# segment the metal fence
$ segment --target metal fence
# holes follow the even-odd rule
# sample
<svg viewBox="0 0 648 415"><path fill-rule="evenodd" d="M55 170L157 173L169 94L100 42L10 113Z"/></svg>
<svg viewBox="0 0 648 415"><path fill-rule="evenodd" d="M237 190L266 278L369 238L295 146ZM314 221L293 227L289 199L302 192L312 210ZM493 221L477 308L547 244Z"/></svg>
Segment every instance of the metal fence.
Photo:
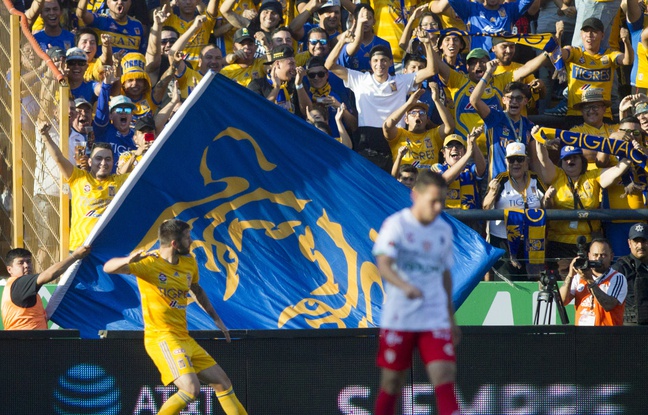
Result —
<svg viewBox="0 0 648 415"><path fill-rule="evenodd" d="M63 76L30 34L22 14L13 10L10 2L6 1L0 8L0 74L4 87L0 89L0 250L3 255L12 247L25 247L33 253L37 272L60 259L61 252L67 251L67 232L60 231L69 227L69 202L66 196L60 198L61 190L58 169L44 147L37 130L39 122L46 122L52 125L52 136L59 140L62 150L67 153L69 130L69 88L64 82Z"/></svg>

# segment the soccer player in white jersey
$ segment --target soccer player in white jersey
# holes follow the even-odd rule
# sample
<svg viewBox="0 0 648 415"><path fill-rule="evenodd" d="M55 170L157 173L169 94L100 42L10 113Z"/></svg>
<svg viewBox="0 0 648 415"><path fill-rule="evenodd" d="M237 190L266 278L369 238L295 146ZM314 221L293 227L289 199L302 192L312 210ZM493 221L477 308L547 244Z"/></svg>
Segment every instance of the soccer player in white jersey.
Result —
<svg viewBox="0 0 648 415"><path fill-rule="evenodd" d="M456 374L455 346L460 339L460 332L455 322L452 300L453 233L451 227L440 215L445 205L447 186L441 175L425 169L419 173L412 192L413 205L388 217L383 224L373 250L379 270L385 281L386 300L382 311L380 341L377 363L381 370L380 388L375 407L374 415L393 415L397 398L405 382L407 372L410 367L414 348L418 349L430 380L434 386L438 415L459 415L459 409L454 389Z"/></svg>

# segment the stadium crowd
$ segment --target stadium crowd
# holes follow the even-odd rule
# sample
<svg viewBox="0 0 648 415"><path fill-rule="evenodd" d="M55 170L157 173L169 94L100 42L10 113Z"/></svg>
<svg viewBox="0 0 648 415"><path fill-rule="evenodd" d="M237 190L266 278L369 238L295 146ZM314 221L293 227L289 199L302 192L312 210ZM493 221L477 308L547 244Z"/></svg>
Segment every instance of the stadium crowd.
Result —
<svg viewBox="0 0 648 415"><path fill-rule="evenodd" d="M584 249L578 238L584 235L586 244L604 237L614 258L634 255L638 266L648 261L643 230L631 238L634 221L618 220L603 224L594 220L547 222L533 219L531 211L539 209L637 209L646 207L646 170L624 157L564 144L559 130L568 130L578 137L594 136L629 141L630 147L648 155L645 139L648 134L648 32L645 0L493 0L373 1L359 4L348 0L298 0L291 11L279 0L230 0L202 2L198 0L20 0L13 3L24 11L35 38L69 81L71 91L70 120L70 154L63 155L58 148L58 133L42 120L35 128L39 140L72 188L71 250L77 249L111 199L183 101L208 71L217 72L308 122L377 165L410 188L419 171L429 169L441 173L448 184L447 209L506 209L505 220L469 224L507 254L486 279L537 280L545 266L573 279L571 260ZM74 198L86 185L100 189L93 195L99 207L90 216ZM36 59L23 58L24 67L37 71ZM555 49L531 46L557 43ZM55 89L55 82L45 82L43 88ZM38 184L51 193L51 183ZM637 242L644 249L630 251Z"/></svg>

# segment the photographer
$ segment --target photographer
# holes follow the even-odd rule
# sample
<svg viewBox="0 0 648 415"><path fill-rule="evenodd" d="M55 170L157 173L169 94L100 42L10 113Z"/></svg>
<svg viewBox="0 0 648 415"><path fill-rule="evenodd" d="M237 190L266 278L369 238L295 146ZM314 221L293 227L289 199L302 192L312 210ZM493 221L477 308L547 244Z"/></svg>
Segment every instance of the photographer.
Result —
<svg viewBox="0 0 648 415"><path fill-rule="evenodd" d="M579 243L579 252L577 257L573 259L570 265L569 272L560 291L561 298L564 304L569 304L574 298L576 311L575 324L579 326L605 326L622 325L627 291L627 283L624 275L611 268L613 253L609 242L605 239L594 239L590 245L589 251L586 255L584 248L584 243Z"/></svg>
<svg viewBox="0 0 648 415"><path fill-rule="evenodd" d="M630 254L622 257L615 263L613 268L621 273L626 277L628 288L624 318L624 325L644 325L648 324L648 225L644 223L638 223L631 226L628 236L628 243L630 250Z"/></svg>

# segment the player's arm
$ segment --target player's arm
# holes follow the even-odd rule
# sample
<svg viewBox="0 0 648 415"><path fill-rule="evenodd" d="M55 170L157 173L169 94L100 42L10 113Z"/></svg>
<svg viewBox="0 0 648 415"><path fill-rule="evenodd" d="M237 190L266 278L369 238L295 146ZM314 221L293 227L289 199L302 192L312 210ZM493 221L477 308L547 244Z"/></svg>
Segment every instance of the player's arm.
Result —
<svg viewBox="0 0 648 415"><path fill-rule="evenodd" d="M447 298L448 314L451 325L452 339L455 346L459 343L461 334L460 330L456 323L454 315L454 307L452 297L452 288L453 284L452 279L452 274L450 270L446 269L443 273L443 287L446 292Z"/></svg>
<svg viewBox="0 0 648 415"><path fill-rule="evenodd" d="M376 258L378 268L382 276L386 281L404 291L408 298L411 299L421 298L423 295L420 289L412 285L400 277L400 276L393 268L395 260L392 258L385 255L378 255Z"/></svg>
<svg viewBox="0 0 648 415"><path fill-rule="evenodd" d="M212 305L207 295L202 287L197 283L193 283L190 288L194 295L197 301L200 305L210 316L214 321L217 326L224 334L227 342L231 342L230 334L228 329L215 310Z"/></svg>
<svg viewBox="0 0 648 415"><path fill-rule="evenodd" d="M103 268L104 272L111 274L131 274L130 265L132 263L138 262L152 254L144 252L144 250L139 250L132 253L126 257L119 257L113 258L106 262Z"/></svg>
<svg viewBox="0 0 648 415"><path fill-rule="evenodd" d="M90 250L90 246L80 246L69 256L65 259L52 265L44 271L40 273L37 279L37 285L43 285L54 280L60 276L75 262L83 258L89 254Z"/></svg>

